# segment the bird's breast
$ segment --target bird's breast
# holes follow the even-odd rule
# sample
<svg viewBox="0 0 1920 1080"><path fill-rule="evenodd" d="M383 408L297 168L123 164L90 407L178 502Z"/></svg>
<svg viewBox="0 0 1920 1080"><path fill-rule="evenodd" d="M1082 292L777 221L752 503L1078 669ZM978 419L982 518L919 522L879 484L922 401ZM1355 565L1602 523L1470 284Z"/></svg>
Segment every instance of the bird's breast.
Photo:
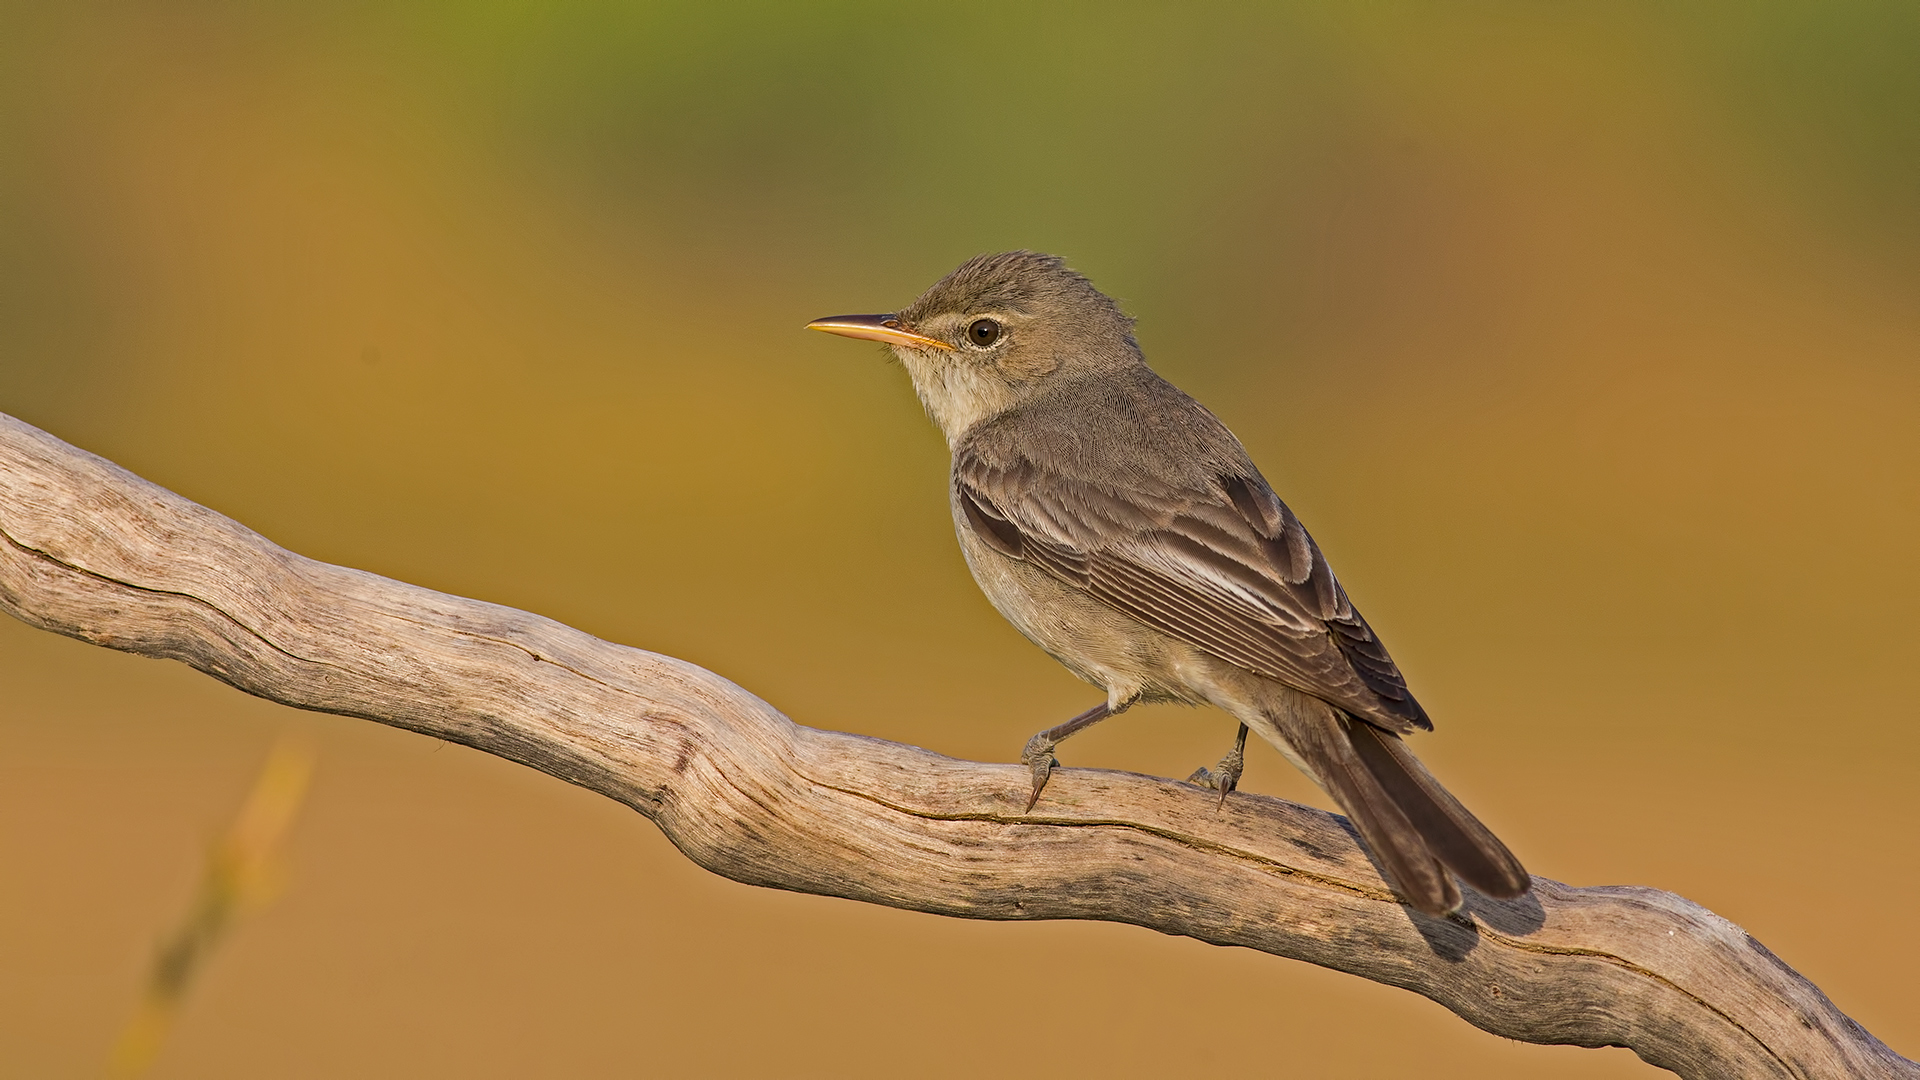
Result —
<svg viewBox="0 0 1920 1080"><path fill-rule="evenodd" d="M995 609L1022 634L1082 679L1105 690L1116 705L1136 700L1199 703L1205 697L1198 689L1168 678L1166 673L1181 669L1193 649L1150 628L1027 560L1006 555L975 533L956 495L952 507L957 538L972 576Z"/></svg>

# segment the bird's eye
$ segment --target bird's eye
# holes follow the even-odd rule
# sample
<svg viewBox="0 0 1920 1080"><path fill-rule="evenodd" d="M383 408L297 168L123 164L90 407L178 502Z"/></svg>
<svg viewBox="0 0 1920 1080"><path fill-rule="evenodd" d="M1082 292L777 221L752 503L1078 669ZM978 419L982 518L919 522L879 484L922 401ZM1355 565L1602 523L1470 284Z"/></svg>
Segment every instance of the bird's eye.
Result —
<svg viewBox="0 0 1920 1080"><path fill-rule="evenodd" d="M999 339L1003 327L993 319L984 318L973 321L967 328L968 339L975 345L981 347L989 346Z"/></svg>

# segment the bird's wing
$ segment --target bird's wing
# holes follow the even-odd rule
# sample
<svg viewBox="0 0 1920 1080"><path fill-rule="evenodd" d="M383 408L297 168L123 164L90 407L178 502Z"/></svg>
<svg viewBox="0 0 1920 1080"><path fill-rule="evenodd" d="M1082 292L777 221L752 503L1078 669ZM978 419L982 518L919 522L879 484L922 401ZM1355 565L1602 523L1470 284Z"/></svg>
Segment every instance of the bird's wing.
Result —
<svg viewBox="0 0 1920 1080"><path fill-rule="evenodd" d="M1135 477L1125 488L1063 476L1020 456L980 456L963 445L954 457L955 496L968 524L982 542L1010 557L1026 560L1153 628L1250 670L1322 699L1397 733L1432 726L1383 646L1350 602L1306 530L1259 475L1218 475L1209 489L1176 487Z"/></svg>

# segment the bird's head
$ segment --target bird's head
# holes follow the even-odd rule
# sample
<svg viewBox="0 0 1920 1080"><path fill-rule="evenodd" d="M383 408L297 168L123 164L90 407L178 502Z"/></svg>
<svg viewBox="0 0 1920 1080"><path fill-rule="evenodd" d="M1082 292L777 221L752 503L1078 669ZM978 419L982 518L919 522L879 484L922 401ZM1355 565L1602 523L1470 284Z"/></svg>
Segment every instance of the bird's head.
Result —
<svg viewBox="0 0 1920 1080"><path fill-rule="evenodd" d="M1048 386L1083 377L1094 377L1142 362L1132 335L1132 322L1111 300L1056 256L1017 251L975 257L944 277L910 305L892 314L837 316L813 321L808 328L886 343L903 363L928 411L952 445L974 426L1038 396Z"/></svg>

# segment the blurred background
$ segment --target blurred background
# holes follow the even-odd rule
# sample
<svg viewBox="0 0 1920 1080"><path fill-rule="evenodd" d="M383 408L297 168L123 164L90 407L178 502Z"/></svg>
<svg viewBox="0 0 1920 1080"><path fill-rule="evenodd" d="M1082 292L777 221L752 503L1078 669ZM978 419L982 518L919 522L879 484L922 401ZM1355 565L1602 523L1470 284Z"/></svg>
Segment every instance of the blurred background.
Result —
<svg viewBox="0 0 1920 1080"><path fill-rule="evenodd" d="M970 254L1019 246L1061 252L1136 315L1150 361L1226 419L1314 534L1438 721L1415 750L1544 877L1672 889L1741 924L1894 1049L1918 1056L1920 828L1920 567L1920 8L1905 0L1563 4L969 5L496 2L294 5L211 1L0 8L0 408L318 558L528 610L717 670L809 725L869 733L968 758L1011 762L1029 735L1098 699L999 620L966 576L946 519L944 447L881 348L801 331L817 315L894 309ZM152 1077L1208 1074L1632 1077L1654 1073L1626 1051L1518 1046L1478 1032L1426 1000L1305 965L1114 925L970 923L738 886L690 866L645 819L602 798L454 745L254 700L180 666L113 653L4 622L0 630L0 1052L14 1076L96 1076L273 745L289 735L314 749L311 792L283 844L284 886L199 969ZM1075 738L1062 761L1177 776L1218 759L1233 731L1223 714L1155 708ZM1250 759L1248 789L1328 803L1264 747Z"/></svg>

